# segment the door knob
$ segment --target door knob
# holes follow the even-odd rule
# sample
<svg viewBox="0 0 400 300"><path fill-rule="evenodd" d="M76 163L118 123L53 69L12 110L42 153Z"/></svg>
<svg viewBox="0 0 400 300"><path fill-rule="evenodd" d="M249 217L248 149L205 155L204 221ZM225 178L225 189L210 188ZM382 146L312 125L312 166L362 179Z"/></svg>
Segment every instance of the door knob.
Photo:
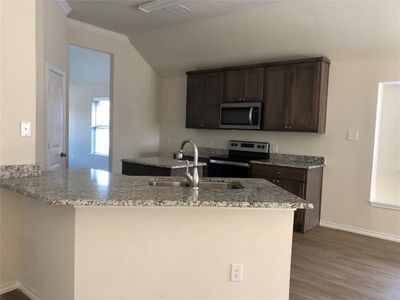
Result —
<svg viewBox="0 0 400 300"><path fill-rule="evenodd" d="M61 152L60 155L60 157L67 157L67 154L65 152Z"/></svg>

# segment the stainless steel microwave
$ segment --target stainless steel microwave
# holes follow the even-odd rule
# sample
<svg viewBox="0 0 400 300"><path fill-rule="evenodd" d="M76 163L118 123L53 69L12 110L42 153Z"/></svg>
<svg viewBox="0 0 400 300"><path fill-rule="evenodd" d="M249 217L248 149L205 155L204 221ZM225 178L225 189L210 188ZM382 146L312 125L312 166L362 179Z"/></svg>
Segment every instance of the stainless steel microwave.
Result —
<svg viewBox="0 0 400 300"><path fill-rule="evenodd" d="M251 102L245 103L224 103L220 105L220 128L231 129L261 129L261 102Z"/></svg>

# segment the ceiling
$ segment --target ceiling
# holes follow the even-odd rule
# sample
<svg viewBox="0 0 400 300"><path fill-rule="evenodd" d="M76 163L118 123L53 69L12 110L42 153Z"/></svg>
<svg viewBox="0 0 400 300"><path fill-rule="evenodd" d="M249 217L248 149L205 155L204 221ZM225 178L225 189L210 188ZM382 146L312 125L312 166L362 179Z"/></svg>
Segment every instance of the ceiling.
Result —
<svg viewBox="0 0 400 300"><path fill-rule="evenodd" d="M332 59L350 59L374 56L396 55L400 53L400 1L270 1L236 0L187 0L182 3L192 11L176 14L168 10L145 13L138 10L136 6L144 1L121 1L69 0L72 10L69 17L127 35L133 45L153 68L162 76L172 76L182 74L186 71L195 69L266 61L278 59L306 57L320 55L325 55Z"/></svg>

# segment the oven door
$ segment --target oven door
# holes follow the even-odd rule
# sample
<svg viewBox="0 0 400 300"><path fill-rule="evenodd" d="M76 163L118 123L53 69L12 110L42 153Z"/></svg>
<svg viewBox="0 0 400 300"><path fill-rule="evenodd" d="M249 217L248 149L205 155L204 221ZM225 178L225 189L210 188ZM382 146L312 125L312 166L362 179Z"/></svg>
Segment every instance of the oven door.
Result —
<svg viewBox="0 0 400 300"><path fill-rule="evenodd" d="M210 158L208 172L209 170L208 177L221 177L242 178L246 178L250 177L250 163L221 160L214 158Z"/></svg>
<svg viewBox="0 0 400 300"><path fill-rule="evenodd" d="M256 102L254 103L227 103L221 104L220 109L220 128L233 129L260 129L261 117L261 103Z"/></svg>

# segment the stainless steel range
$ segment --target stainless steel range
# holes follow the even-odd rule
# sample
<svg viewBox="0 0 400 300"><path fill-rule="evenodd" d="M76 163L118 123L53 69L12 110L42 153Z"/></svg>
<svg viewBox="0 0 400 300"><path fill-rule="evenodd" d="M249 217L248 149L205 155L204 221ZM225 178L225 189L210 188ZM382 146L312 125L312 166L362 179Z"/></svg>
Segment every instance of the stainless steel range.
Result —
<svg viewBox="0 0 400 300"><path fill-rule="evenodd" d="M230 140L228 146L229 154L225 156L211 156L209 163L209 177L226 177L245 178L250 177L250 160L269 159L270 145L269 143L265 143L245 141Z"/></svg>

